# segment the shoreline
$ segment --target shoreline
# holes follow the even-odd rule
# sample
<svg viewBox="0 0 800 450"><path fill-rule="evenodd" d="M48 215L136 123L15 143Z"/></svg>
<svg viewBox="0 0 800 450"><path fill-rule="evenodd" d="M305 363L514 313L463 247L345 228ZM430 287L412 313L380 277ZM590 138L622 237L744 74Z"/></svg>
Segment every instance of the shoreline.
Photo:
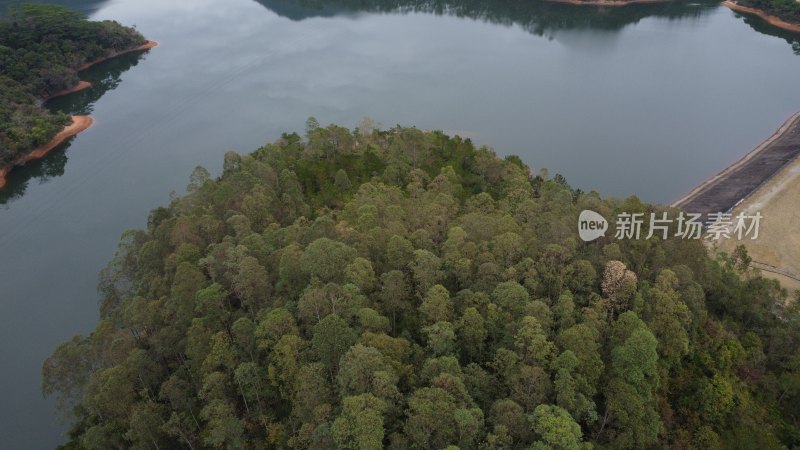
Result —
<svg viewBox="0 0 800 450"><path fill-rule="evenodd" d="M23 165L28 162L40 159L44 157L67 140L75 136L89 128L93 125L94 121L90 116L72 116L72 123L68 125L58 133L47 143L33 150L13 163L6 166L0 169L0 188L2 188L7 184L6 175L15 167Z"/></svg>
<svg viewBox="0 0 800 450"><path fill-rule="evenodd" d="M568 4L578 6L587 6L610 7L620 7L635 4L644 4L667 3L671 2L673 0L617 0L619 1L611 0L545 0L546 2L555 3Z"/></svg>
<svg viewBox="0 0 800 450"><path fill-rule="evenodd" d="M148 40L147 43L137 47L122 51L113 53L105 57L86 63L75 69L75 72L80 72L100 63L126 54L141 51L145 51L154 48L160 44L156 41ZM58 92L46 98L42 99L42 103L45 103L56 98L78 92L93 87L92 83L81 79L74 87Z"/></svg>
<svg viewBox="0 0 800 450"><path fill-rule="evenodd" d="M66 126L53 137L48 143L33 150L22 156L12 163L0 168L0 189L4 188L7 183L6 176L15 168L31 161L41 159L54 149L70 138L84 131L93 125L93 119L89 116L75 115L71 117L72 123ZM140 46L123 51L115 52L107 56L84 64L74 70L78 72L82 71L102 62L130 53L149 50L159 45L158 41L148 40L146 43ZM93 87L89 81L80 80L76 86L56 93L46 98L40 100L40 106L45 103L55 98L78 92Z"/></svg>
<svg viewBox="0 0 800 450"><path fill-rule="evenodd" d="M786 136L787 132L795 128L800 120L800 112L797 112L788 119L769 137L753 149L737 160L715 175L707 179L683 196L670 204L671 207L682 208L699 198L708 191L718 187L721 184L729 180L731 176L741 169L746 168L746 165L772 148L772 145L778 140ZM736 200L735 203L728 209L733 209L748 198L762 186L776 176L786 164L783 164L780 168L768 176L760 180L757 186Z"/></svg>
<svg viewBox="0 0 800 450"><path fill-rule="evenodd" d="M158 41L148 40L146 43L138 47L133 48L117 52L114 52L111 54L93 61L88 62L80 66L76 70L76 72L80 72L86 70L95 65L108 60L127 54L135 52L144 51L151 49L159 45Z"/></svg>
<svg viewBox="0 0 800 450"><path fill-rule="evenodd" d="M42 100L42 103L45 103L56 98L78 92L91 88L93 84L87 81L81 80L73 87L56 93Z"/></svg>
<svg viewBox="0 0 800 450"><path fill-rule="evenodd" d="M755 15L769 24L787 31L800 33L800 24L787 22L780 18L769 14L759 9L741 5L731 0L727 0L720 3L724 6L736 12L746 14Z"/></svg>

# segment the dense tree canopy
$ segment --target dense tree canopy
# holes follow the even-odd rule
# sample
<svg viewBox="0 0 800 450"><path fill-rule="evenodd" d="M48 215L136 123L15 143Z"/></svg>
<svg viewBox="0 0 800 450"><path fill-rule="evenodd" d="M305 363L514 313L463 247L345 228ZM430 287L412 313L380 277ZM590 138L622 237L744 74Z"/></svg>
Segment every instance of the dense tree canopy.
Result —
<svg viewBox="0 0 800 450"><path fill-rule="evenodd" d="M588 244L577 239L577 214L586 207L604 214L658 211L634 198L614 201L571 189L563 178L536 176L514 156L504 159L461 138L406 127L380 131L366 122L355 131L309 121L306 138L293 133L248 155L226 154L223 174L215 180L201 167L192 174L187 195L151 212L147 229L127 232L113 261L101 274L101 319L94 333L63 343L43 365L44 394L55 394L72 423L70 448L502 449L777 448L800 445L800 329L797 314L778 285L742 268L734 256L711 257L699 241L667 240L614 241L610 236Z"/></svg>
<svg viewBox="0 0 800 450"><path fill-rule="evenodd" d="M23 153L46 143L70 120L67 115L48 111L41 107L42 100L54 94L74 87L79 81L75 70L84 64L107 56L115 52L132 48L143 44L145 40L138 32L112 21L93 22L61 6L24 4L12 9L8 17L0 17L0 167L12 163Z"/></svg>
<svg viewBox="0 0 800 450"><path fill-rule="evenodd" d="M793 0L739 0L739 3L762 10L768 14L776 16L785 20L791 23L800 23L800 2Z"/></svg>

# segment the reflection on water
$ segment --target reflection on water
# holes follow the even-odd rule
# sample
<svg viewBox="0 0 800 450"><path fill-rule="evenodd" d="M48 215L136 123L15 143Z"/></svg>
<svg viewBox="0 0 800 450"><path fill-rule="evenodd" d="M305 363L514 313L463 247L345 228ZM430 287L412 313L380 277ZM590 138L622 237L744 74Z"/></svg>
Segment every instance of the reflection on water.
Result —
<svg viewBox="0 0 800 450"><path fill-rule="evenodd" d="M354 15L362 12L379 13L407 13L416 12L441 15L448 15L486 21L491 23L505 25L516 25L535 35L549 37L562 30L595 30L618 31L645 18L654 17L670 20L682 20L699 18L719 5L719 1L710 0L690 1L676 1L652 4L640 4L609 8L588 6L580 7L573 5L536 0L522 2L512 0L302 0L255 0L280 16L296 21L317 17L332 17L340 15ZM737 14L757 32L786 39L796 54L800 55L800 35L773 26L756 17Z"/></svg>
<svg viewBox="0 0 800 450"><path fill-rule="evenodd" d="M776 27L755 16L751 15L742 14L735 12L731 12L741 18L754 30L765 35L774 36L783 39L789 44L796 55L800 56L800 34L796 33Z"/></svg>
<svg viewBox="0 0 800 450"><path fill-rule="evenodd" d="M715 1L686 2L680 1L667 3L634 5L613 8L585 7L541 1L484 0L255 0L279 16L295 21L321 17L355 16L361 13L421 13L453 16L485 21L493 24L518 26L535 35L555 39L559 31L586 30L615 32L648 17L657 17L669 20L686 20L697 19L710 12L719 4ZM47 104L49 108L73 114L90 115L93 105L102 95L118 86L121 74L138 63L139 54L132 54L103 63L83 72L81 78L93 82L93 88L53 100ZM72 139L46 157L16 169L9 175L7 187L0 191L0 205L4 205L23 195L30 181L47 182L49 178L63 174L67 158L65 152ZM800 55L800 39L797 34L776 28L753 16L735 14L757 32L786 40L795 54ZM57 3L88 14L100 9L108 1L64 0L33 0L42 3ZM17 0L0 0L0 16L11 6L23 3Z"/></svg>
<svg viewBox="0 0 800 450"><path fill-rule="evenodd" d="M7 184L0 192L0 204L7 208L7 204L23 196L30 180L35 179L41 184L47 183L51 178L63 175L65 166L68 158L64 150L70 144L73 139L70 139L61 146L50 153L45 158L29 163L25 166L16 168L6 176L7 180Z"/></svg>
<svg viewBox="0 0 800 450"><path fill-rule="evenodd" d="M91 115L94 103L98 100L107 92L117 88L121 81L121 74L137 65L143 53L136 52L124 55L101 63L81 72L80 78L92 83L92 88L81 91L51 100L45 106L54 111L60 111L73 115ZM24 166L13 169L7 176L7 184L0 192L0 206L6 205L14 200L23 196L29 184L32 180L42 184L48 182L51 178L63 175L68 158L66 152L75 138L73 137L52 151L44 158L29 162Z"/></svg>
<svg viewBox="0 0 800 450"><path fill-rule="evenodd" d="M430 0L426 1L404 0L381 0L373 1L351 0L255 0L280 16L297 21L315 17L328 17L366 12L377 13L408 13L415 12L440 15L448 15L479 20L502 25L517 25L535 35L548 36L559 30L587 29L615 31L651 16L672 19L687 19L701 16L711 7L716 7L719 2L706 0L691 3L680 1L666 3L634 5L613 8L585 7L541 1L485 0Z"/></svg>
<svg viewBox="0 0 800 450"><path fill-rule="evenodd" d="M56 98L51 101L47 105L50 109L76 115L90 115L93 111L94 103L106 93L117 88L121 81L121 75L128 70L138 65L144 52L134 52L117 57L96 65L80 73L80 78L92 83L92 88L65 96Z"/></svg>

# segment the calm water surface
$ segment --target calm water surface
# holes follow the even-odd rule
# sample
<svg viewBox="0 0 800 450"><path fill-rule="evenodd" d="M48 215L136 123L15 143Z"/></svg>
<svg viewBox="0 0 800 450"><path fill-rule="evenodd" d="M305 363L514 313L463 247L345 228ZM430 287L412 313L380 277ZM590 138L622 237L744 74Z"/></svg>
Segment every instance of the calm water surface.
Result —
<svg viewBox="0 0 800 450"><path fill-rule="evenodd" d="M73 0L68 3L98 19L113 19L133 25L163 45L146 55L125 57L94 68L84 75L99 87L53 103L50 107L92 114L97 124L73 140L65 150L12 175L9 188L0 194L0 381L0 442L9 449L49 448L60 442L63 428L53 413L53 404L39 395L41 363L59 342L92 329L97 319L96 274L112 256L122 231L144 226L149 209L168 202L170 191L182 192L192 169L198 164L218 172L225 150L250 151L288 131L301 131L306 117L352 126L365 115L389 126L400 124L461 134L505 154L515 153L534 167L562 173L574 186L612 196L637 195L652 202L668 202L750 150L800 107L798 39L746 20L712 4L650 5L602 11L536 3L470 0L460 3L375 1L365 10L323 1L309 7L290 0L125 0L97 2Z"/></svg>

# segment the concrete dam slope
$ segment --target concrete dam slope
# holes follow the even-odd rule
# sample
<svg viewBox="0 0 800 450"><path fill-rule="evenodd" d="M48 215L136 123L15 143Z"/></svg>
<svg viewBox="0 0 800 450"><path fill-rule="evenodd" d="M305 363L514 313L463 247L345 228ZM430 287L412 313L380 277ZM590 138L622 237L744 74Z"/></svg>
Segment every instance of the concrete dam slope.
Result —
<svg viewBox="0 0 800 450"><path fill-rule="evenodd" d="M769 138L739 160L718 174L698 186L685 196L675 202L671 206L681 208L691 213L702 213L705 220L710 213L729 212L739 203L746 198L777 173L780 169L800 155L800 111L790 118Z"/></svg>

